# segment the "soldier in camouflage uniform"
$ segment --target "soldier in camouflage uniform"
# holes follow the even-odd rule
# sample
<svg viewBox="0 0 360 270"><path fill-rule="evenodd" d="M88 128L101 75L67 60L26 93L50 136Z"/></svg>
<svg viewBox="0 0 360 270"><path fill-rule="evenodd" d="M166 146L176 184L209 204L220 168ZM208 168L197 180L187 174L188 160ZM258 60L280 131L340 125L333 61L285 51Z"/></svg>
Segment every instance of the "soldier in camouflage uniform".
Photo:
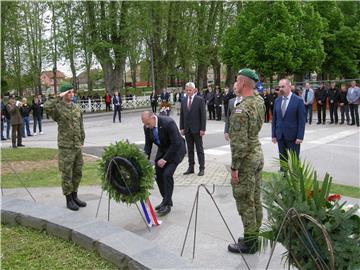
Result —
<svg viewBox="0 0 360 270"><path fill-rule="evenodd" d="M65 84L60 87L60 93L58 98L48 100L44 105L44 109L58 124L59 169L62 176L62 187L63 193L66 197L67 208L75 211L80 209L78 207L85 207L86 203L82 201L77 197L77 193L82 174L83 159L82 154L82 147L84 143L85 135L84 131L82 114L78 106L77 106L72 102L74 94L72 84Z"/></svg>
<svg viewBox="0 0 360 270"><path fill-rule="evenodd" d="M239 238L238 243L229 245L227 249L231 252L240 253L238 252L254 254L258 248L256 235L259 231L262 221L262 208L260 196L261 176L261 172L264 164L262 148L258 136L264 121L265 107L263 100L255 90L255 84L258 80L257 74L253 71L249 69L241 69L238 75L236 85L237 90L242 97L242 101L232 110L229 121L229 135L232 158L231 169L231 179L233 194L236 201L237 209L242 219L244 230L244 237Z"/></svg>

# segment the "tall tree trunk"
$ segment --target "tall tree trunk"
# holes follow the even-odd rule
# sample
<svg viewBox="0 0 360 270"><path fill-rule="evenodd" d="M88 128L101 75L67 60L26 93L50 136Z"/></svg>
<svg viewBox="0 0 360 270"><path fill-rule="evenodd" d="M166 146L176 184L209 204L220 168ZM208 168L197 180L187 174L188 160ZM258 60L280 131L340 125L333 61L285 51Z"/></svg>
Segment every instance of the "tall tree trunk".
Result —
<svg viewBox="0 0 360 270"><path fill-rule="evenodd" d="M225 86L232 88L233 84L235 81L235 71L233 66L229 64L227 64L226 67L226 77Z"/></svg>

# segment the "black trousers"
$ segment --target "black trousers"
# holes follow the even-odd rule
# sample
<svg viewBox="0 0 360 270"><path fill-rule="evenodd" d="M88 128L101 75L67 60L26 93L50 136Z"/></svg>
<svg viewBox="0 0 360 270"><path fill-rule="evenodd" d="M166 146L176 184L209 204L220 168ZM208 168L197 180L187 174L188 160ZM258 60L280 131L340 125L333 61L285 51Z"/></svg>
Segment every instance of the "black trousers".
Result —
<svg viewBox="0 0 360 270"><path fill-rule="evenodd" d="M341 124L343 124L346 116L346 121L348 125L350 121L349 110L349 105L347 104L342 105L344 106L340 106L341 118Z"/></svg>
<svg viewBox="0 0 360 270"><path fill-rule="evenodd" d="M317 109L318 119L318 123L321 123L323 120L323 123L325 123L326 117L326 104L321 104L321 105L317 103Z"/></svg>
<svg viewBox="0 0 360 270"><path fill-rule="evenodd" d="M222 111L222 107L220 106L215 106L216 112L216 120L221 120Z"/></svg>
<svg viewBox="0 0 360 270"><path fill-rule="evenodd" d="M152 111L154 113L156 113L157 108L157 104L155 103L151 103Z"/></svg>
<svg viewBox="0 0 360 270"><path fill-rule="evenodd" d="M106 103L106 111L111 111L110 103Z"/></svg>
<svg viewBox="0 0 360 270"><path fill-rule="evenodd" d="M265 121L266 123L270 121L270 117L271 107L270 106L266 106L265 109Z"/></svg>
<svg viewBox="0 0 360 270"><path fill-rule="evenodd" d="M225 104L224 102L224 114L225 118L227 118L228 110L228 103Z"/></svg>
<svg viewBox="0 0 360 270"><path fill-rule="evenodd" d="M335 123L338 123L338 107L337 103L331 103L331 101L329 106L330 110L330 118L331 122L334 122L335 119Z"/></svg>
<svg viewBox="0 0 360 270"><path fill-rule="evenodd" d="M350 124L355 124L355 122L358 127L359 125L359 119L358 104L349 104L350 110L351 119L352 123Z"/></svg>
<svg viewBox="0 0 360 270"><path fill-rule="evenodd" d="M113 121L115 124L115 121L117 113L118 113L119 122L121 122L121 107L119 106L114 106Z"/></svg>
<svg viewBox="0 0 360 270"><path fill-rule="evenodd" d="M186 142L187 143L188 155L189 167L193 168L195 164L194 157L194 143L196 148L198 158L199 166L200 171L205 169L204 151L202 138L199 133L192 133L188 132L190 133L185 134Z"/></svg>
<svg viewBox="0 0 360 270"><path fill-rule="evenodd" d="M163 203L166 205L173 206L172 197L174 186L174 182L173 175L178 165L179 164L173 163L166 163L166 165L162 168L161 168L156 165L155 167L156 173L156 181L161 195L163 199Z"/></svg>
<svg viewBox="0 0 360 270"><path fill-rule="evenodd" d="M215 109L214 105L208 105L209 118L210 120L214 119L215 121Z"/></svg>

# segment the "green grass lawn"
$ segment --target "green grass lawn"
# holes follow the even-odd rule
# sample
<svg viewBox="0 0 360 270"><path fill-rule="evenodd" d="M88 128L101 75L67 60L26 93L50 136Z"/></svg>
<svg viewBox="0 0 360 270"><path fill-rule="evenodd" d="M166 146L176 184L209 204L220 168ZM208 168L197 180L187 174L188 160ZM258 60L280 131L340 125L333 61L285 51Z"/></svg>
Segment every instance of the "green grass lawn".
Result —
<svg viewBox="0 0 360 270"><path fill-rule="evenodd" d="M39 148L17 148L16 150L11 148L2 148L1 151L1 162L14 161L33 161L50 160L56 158L58 151L57 149Z"/></svg>
<svg viewBox="0 0 360 270"><path fill-rule="evenodd" d="M16 188L23 187L23 182L26 187L54 187L61 186L61 175L59 171L57 166L55 167L51 167L47 169L39 170L27 171L15 174L8 174L2 175L1 180L1 187L6 188ZM100 185L101 183L100 177L97 170L97 162L92 162L84 165L83 170L83 176L81 181L81 185ZM19 177L22 181L20 183Z"/></svg>
<svg viewBox="0 0 360 270"><path fill-rule="evenodd" d="M20 177L27 187L52 187L61 186L61 177L57 165L39 170L24 171L17 174ZM1 149L2 153L1 159L4 163L3 165L10 161L37 161L57 159L57 149L31 148L25 148L21 149L16 149L16 152L12 149ZM97 161L86 162L83 168L83 176L81 185L100 185L101 183L100 177L97 168ZM360 188L356 187L332 183L331 192L341 194L341 195L356 198L360 198ZM22 185L18 179L14 174L10 173L11 174L2 174L1 188L13 188L22 187ZM269 172L263 172L263 181L270 181L273 173Z"/></svg>
<svg viewBox="0 0 360 270"><path fill-rule="evenodd" d="M19 226L12 227L5 225L1 225L1 269L57 269L75 269L79 270L98 269L118 269L115 265L104 260L94 252L83 249L72 242L66 241L62 239L50 236L46 233Z"/></svg>

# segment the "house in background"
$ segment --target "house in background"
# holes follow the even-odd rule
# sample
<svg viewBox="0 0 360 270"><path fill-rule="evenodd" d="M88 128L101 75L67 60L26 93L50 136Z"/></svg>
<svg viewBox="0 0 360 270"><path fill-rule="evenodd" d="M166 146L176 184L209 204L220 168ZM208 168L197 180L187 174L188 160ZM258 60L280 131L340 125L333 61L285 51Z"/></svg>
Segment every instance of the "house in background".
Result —
<svg viewBox="0 0 360 270"><path fill-rule="evenodd" d="M101 69L95 69L90 69L90 77L93 89L103 88L104 86L103 78L103 74ZM87 72L85 71L83 71L76 77L77 81L77 87L79 90L83 90L87 91L88 89L88 81Z"/></svg>
<svg viewBox="0 0 360 270"><path fill-rule="evenodd" d="M54 75L53 71L43 71L41 74L40 78L42 87L48 94L50 93L54 93ZM58 70L56 72L56 85L58 90L59 88L59 87L61 83L65 78L65 74L62 72Z"/></svg>

